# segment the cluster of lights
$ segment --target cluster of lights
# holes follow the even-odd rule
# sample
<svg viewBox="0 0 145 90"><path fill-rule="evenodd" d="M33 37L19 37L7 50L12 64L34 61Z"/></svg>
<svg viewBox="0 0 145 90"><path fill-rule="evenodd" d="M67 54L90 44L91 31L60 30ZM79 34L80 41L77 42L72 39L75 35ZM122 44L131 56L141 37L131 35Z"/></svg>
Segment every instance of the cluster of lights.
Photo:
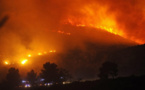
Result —
<svg viewBox="0 0 145 90"><path fill-rule="evenodd" d="M49 52L42 52L44 53L40 52L36 55L40 55L38 56L46 54ZM49 53L55 53L57 51L55 50L50 50Z"/></svg>
<svg viewBox="0 0 145 90"><path fill-rule="evenodd" d="M28 88L32 86L30 84L26 84L25 87L26 88Z"/></svg>
<svg viewBox="0 0 145 90"><path fill-rule="evenodd" d="M22 61L21 59L21 64L24 65L28 60L27 59L23 59ZM6 65L10 65L13 64L8 61L4 61L4 64Z"/></svg>
<svg viewBox="0 0 145 90"><path fill-rule="evenodd" d="M22 79L22 84L23 84L25 88L30 88L31 86L29 83L29 81L23 80Z"/></svg>
<svg viewBox="0 0 145 90"><path fill-rule="evenodd" d="M54 84L52 83L46 83L43 85L48 86L50 86Z"/></svg>
<svg viewBox="0 0 145 90"><path fill-rule="evenodd" d="M26 64L28 61L28 59L23 59L19 62L23 65ZM38 55L38 56L47 54L49 52L42 52L44 53L40 52L36 54ZM7 60L5 60L4 63L6 65L11 65L11 63ZM55 53L57 51L55 50L50 50L49 53ZM28 54L27 56L28 58L32 57L32 54ZM35 56L35 55L34 54L34 56Z"/></svg>
<svg viewBox="0 0 145 90"><path fill-rule="evenodd" d="M45 79L41 78L43 79L40 79L40 80L39 84L40 82L39 86L51 86L55 84L52 82L47 83L49 82L45 83L44 84ZM22 86L18 86L21 87L29 88L32 87L29 81L25 80L22 80ZM66 82L63 82L63 84L70 84L72 82L68 81L64 81ZM57 84L59 83L54 83Z"/></svg>

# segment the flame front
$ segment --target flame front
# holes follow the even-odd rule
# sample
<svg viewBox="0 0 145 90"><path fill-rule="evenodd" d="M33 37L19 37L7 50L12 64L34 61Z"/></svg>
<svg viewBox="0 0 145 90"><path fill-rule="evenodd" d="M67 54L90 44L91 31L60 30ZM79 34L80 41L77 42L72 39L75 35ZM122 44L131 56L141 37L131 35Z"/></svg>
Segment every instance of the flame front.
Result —
<svg viewBox="0 0 145 90"><path fill-rule="evenodd" d="M139 39L134 36L128 36L128 35L124 29L125 28L121 28L119 24L116 20L116 15L114 13L108 12L108 8L107 6L103 6L95 4L92 4L88 5L88 4L85 6L80 8L78 12L82 14L82 16L81 17L75 16L71 16L71 15L66 18L63 22L65 24L69 24L80 27L91 27L99 29L104 30L113 34L118 35L125 38L129 39L137 43L142 44L144 43L144 41Z"/></svg>

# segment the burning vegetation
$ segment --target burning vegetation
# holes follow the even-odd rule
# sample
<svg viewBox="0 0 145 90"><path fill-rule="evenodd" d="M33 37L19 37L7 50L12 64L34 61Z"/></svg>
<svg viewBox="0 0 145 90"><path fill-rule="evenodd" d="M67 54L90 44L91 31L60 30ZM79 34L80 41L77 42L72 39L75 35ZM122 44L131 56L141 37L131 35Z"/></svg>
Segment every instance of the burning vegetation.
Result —
<svg viewBox="0 0 145 90"><path fill-rule="evenodd" d="M13 0L9 0L9 2L4 0L0 0L0 58L2 67L6 67L15 66L21 68L22 73L29 70L33 68L39 71L38 67L41 68L42 64L48 61L57 63L61 67L66 67L70 69L73 73L77 73L81 78L80 71L89 72L92 68L95 72L101 64L108 58L108 54L121 48L145 43L144 29L145 19L144 7L145 1L143 0L125 0L127 1L119 0L72 0L36 0L19 0L21 1ZM93 68L98 65L97 69L93 69ZM73 67L72 63L77 65ZM92 75L95 73L91 73Z"/></svg>

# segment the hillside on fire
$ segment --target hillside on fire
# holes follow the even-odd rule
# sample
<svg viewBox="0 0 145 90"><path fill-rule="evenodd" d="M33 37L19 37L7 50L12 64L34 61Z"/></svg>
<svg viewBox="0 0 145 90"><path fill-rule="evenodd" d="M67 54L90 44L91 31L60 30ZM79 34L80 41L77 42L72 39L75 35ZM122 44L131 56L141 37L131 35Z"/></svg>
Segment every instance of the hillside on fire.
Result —
<svg viewBox="0 0 145 90"><path fill-rule="evenodd" d="M138 90L144 82L145 68L145 22L145 0L0 0L0 88L7 89L39 89L58 89L59 87L64 90L70 87L70 90L77 89L82 89L86 90L93 89L104 90L108 88L107 90L117 90L134 89Z"/></svg>

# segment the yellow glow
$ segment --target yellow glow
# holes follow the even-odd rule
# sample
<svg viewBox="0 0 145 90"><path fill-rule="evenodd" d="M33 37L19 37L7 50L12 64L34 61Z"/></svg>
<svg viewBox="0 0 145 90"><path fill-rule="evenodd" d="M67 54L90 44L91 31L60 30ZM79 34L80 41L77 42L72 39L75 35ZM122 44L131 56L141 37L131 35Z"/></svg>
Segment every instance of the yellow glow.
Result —
<svg viewBox="0 0 145 90"><path fill-rule="evenodd" d="M22 61L21 64L25 64L28 60L26 59Z"/></svg>
<svg viewBox="0 0 145 90"><path fill-rule="evenodd" d="M31 57L33 55L29 54L28 57Z"/></svg>
<svg viewBox="0 0 145 90"><path fill-rule="evenodd" d="M51 52L56 52L56 50L51 50L48 52L53 53Z"/></svg>
<svg viewBox="0 0 145 90"><path fill-rule="evenodd" d="M111 28L103 26L97 26L96 28L102 29L107 31L116 35L124 36L124 33L118 30L119 31L112 29L114 28Z"/></svg>
<svg viewBox="0 0 145 90"><path fill-rule="evenodd" d="M6 66L7 65L10 63L7 61L4 62Z"/></svg>
<svg viewBox="0 0 145 90"><path fill-rule="evenodd" d="M38 55L42 55L42 53L38 53Z"/></svg>
<svg viewBox="0 0 145 90"><path fill-rule="evenodd" d="M50 52L53 52L51 49Z"/></svg>

